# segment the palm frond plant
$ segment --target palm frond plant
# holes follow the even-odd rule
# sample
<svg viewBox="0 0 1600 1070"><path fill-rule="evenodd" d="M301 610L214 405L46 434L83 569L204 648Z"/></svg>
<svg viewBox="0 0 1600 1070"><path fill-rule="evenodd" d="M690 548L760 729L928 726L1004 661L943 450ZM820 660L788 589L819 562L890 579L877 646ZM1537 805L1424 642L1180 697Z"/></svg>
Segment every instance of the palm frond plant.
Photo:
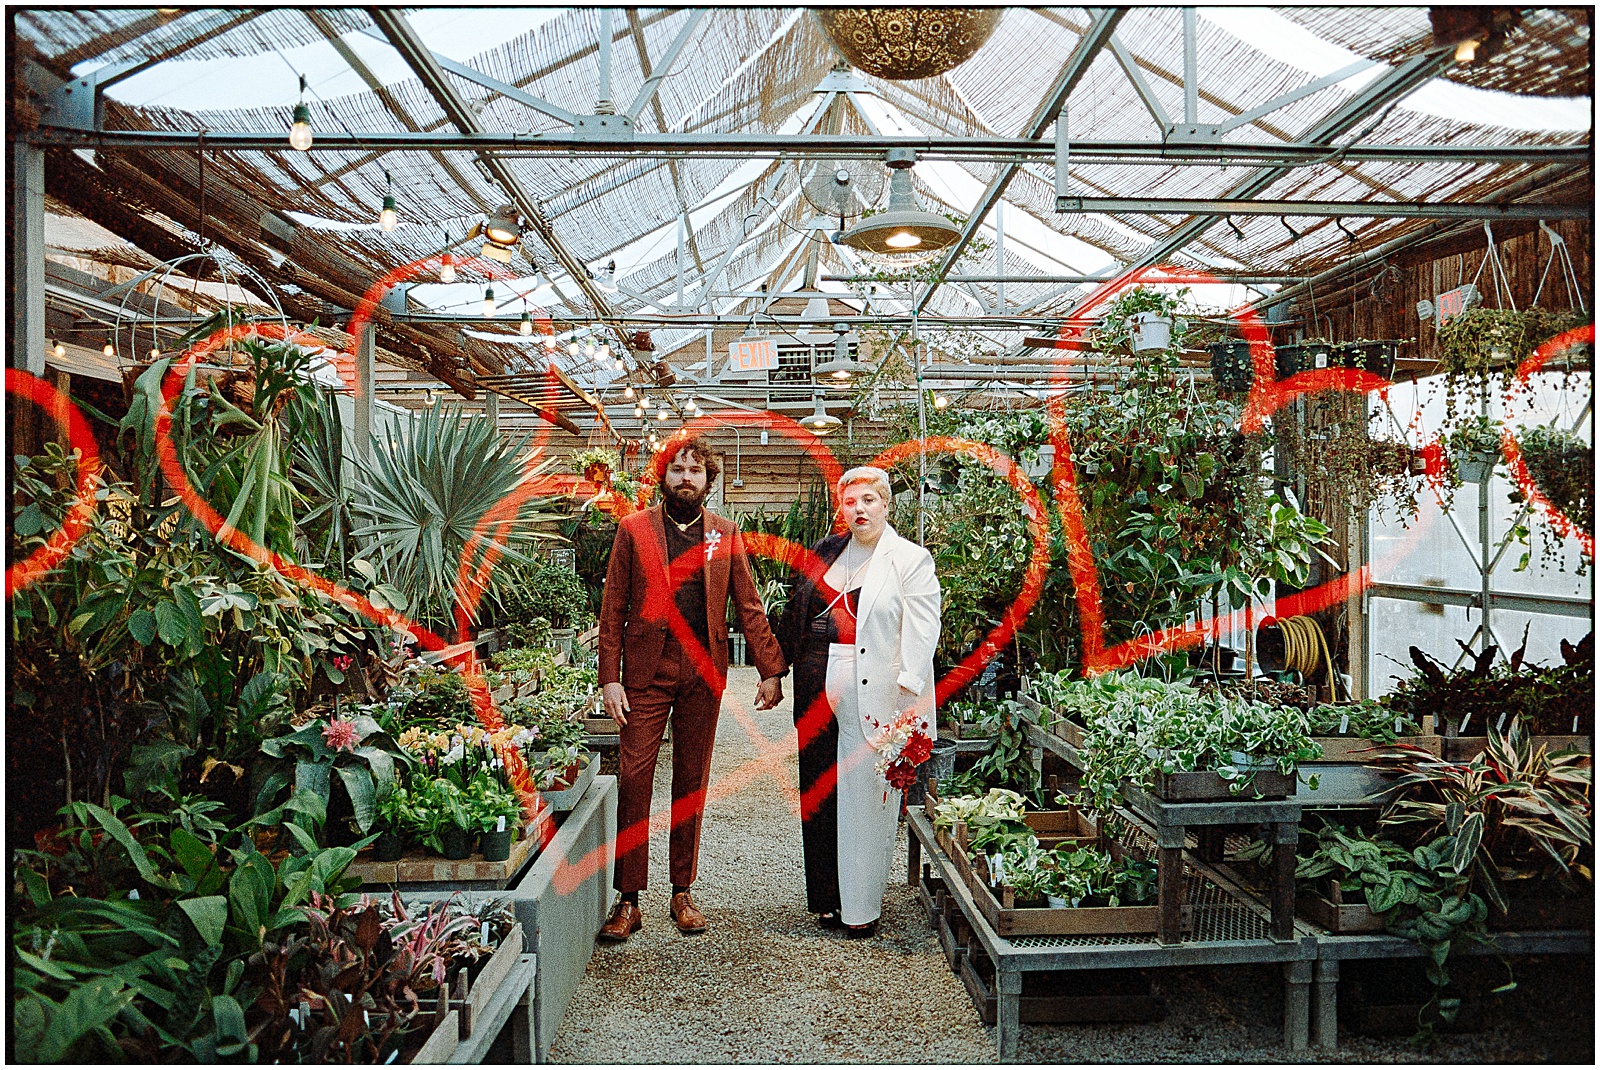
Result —
<svg viewBox="0 0 1600 1070"><path fill-rule="evenodd" d="M352 527L352 490L346 477L343 422L336 395L330 391L318 391L315 400L291 405L288 411L292 443L292 475L302 494L306 509L298 517L304 559L325 565L337 563L341 573L347 572L345 557Z"/></svg>
<svg viewBox="0 0 1600 1070"><path fill-rule="evenodd" d="M375 440L371 458L358 458L355 468L352 535L362 544L361 558L374 562L383 578L407 598L411 619L433 628L453 620L458 608L476 621L474 587L490 580L499 561L529 563L526 551L538 540L560 538L554 532L537 530L563 517L549 498L532 494L525 485L551 469L553 460L526 463L518 457L527 436L513 443L502 438L489 420L436 404L402 425L386 439Z"/></svg>

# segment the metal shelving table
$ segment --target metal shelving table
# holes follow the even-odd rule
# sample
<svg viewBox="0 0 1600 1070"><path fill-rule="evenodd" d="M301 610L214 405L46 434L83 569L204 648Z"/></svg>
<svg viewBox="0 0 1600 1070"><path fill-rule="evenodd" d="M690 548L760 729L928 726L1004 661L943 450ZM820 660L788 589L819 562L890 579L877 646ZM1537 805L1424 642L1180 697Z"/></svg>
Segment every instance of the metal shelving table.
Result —
<svg viewBox="0 0 1600 1070"><path fill-rule="evenodd" d="M1286 979L1285 1042L1294 1051L1306 1048L1309 1037L1312 975L1317 948L1316 930L1297 922L1290 940L1273 939L1270 911L1218 872L1189 856L1184 856L1184 892L1194 919L1193 930L1166 944L1146 935L1005 937L996 933L978 908L954 864L938 846L931 823L922 811L907 811L910 883L918 883L924 849L931 869L936 869L970 930L976 951L981 950L994 965L996 980L996 1043L1000 1059L1015 1059L1020 1032L1020 1004L1024 972L1282 962ZM1138 817L1128 813L1129 821L1138 827Z"/></svg>
<svg viewBox="0 0 1600 1070"><path fill-rule="evenodd" d="M1295 853L1303 807L1299 799L1266 800L1237 799L1197 802L1167 802L1130 785L1122 791L1129 810L1154 829L1159 853L1161 928L1158 938L1163 943L1177 943L1184 888L1180 863L1188 828L1209 829L1217 826L1262 824L1271 827L1274 855L1271 905L1274 939L1292 940L1295 926ZM1042 750L1049 750L1080 770L1083 764L1079 752L1071 743L1044 731L1036 723L1027 726L1028 740L1033 747L1036 768L1042 763Z"/></svg>

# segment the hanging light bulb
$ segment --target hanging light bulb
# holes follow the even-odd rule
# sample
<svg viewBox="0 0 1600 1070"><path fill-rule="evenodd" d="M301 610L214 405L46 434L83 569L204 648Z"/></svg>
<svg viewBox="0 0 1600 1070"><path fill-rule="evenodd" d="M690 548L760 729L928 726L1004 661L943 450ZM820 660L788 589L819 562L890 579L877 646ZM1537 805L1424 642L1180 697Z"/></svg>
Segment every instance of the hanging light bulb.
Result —
<svg viewBox="0 0 1600 1070"><path fill-rule="evenodd" d="M522 313L519 328L520 335L527 337L532 335L533 326L530 314L526 309Z"/></svg>
<svg viewBox="0 0 1600 1070"><path fill-rule="evenodd" d="M623 358L619 356L616 360L615 368L619 371L624 371L626 368L626 364Z"/></svg>
<svg viewBox="0 0 1600 1070"><path fill-rule="evenodd" d="M556 350L558 343L554 334L546 334L543 340L545 349L551 354Z"/></svg>
<svg viewBox="0 0 1600 1070"><path fill-rule="evenodd" d="M809 431L818 437L822 437L832 433L843 425L843 421L839 418L827 413L824 407L822 397L819 395L814 398L814 411L799 422Z"/></svg>
<svg viewBox="0 0 1600 1070"><path fill-rule="evenodd" d="M101 350L106 357L111 357L115 356L115 347L112 341L108 339Z"/></svg>
<svg viewBox="0 0 1600 1070"><path fill-rule="evenodd" d="M454 284L457 280L457 273L452 254L446 251L442 256L439 277L440 284Z"/></svg>
<svg viewBox="0 0 1600 1070"><path fill-rule="evenodd" d="M592 339L588 339L585 343L583 351L585 357L594 358L596 350Z"/></svg>
<svg viewBox="0 0 1600 1070"><path fill-rule="evenodd" d="M669 410L663 406L658 411L655 418L660 422L664 422L668 420L670 415Z"/></svg>
<svg viewBox="0 0 1600 1070"><path fill-rule="evenodd" d="M635 395L634 389L631 384L626 385L623 392L624 397L629 400L634 399Z"/></svg>
<svg viewBox="0 0 1600 1070"><path fill-rule="evenodd" d="M483 313L485 317L493 317L495 313L495 296L492 286L486 286L483 304Z"/></svg>
<svg viewBox="0 0 1600 1070"><path fill-rule="evenodd" d="M569 355L575 358L580 354L580 347L578 342L573 341L569 343L568 350Z"/></svg>
<svg viewBox="0 0 1600 1070"><path fill-rule="evenodd" d="M152 346L149 353L151 361L154 361L160 358L161 352L159 346L153 345Z"/></svg>
<svg viewBox="0 0 1600 1070"><path fill-rule="evenodd" d="M602 361L610 361L611 351L609 345L602 343L598 350L598 355Z"/></svg>
<svg viewBox="0 0 1600 1070"><path fill-rule="evenodd" d="M935 408L941 410L947 407L949 403L949 399L943 395L935 394L934 403Z"/></svg>
<svg viewBox="0 0 1600 1070"><path fill-rule="evenodd" d="M398 226L399 218L396 199L391 192L384 196L383 205L379 218L380 228L385 232L391 232Z"/></svg>
<svg viewBox="0 0 1600 1070"><path fill-rule="evenodd" d="M689 398L686 403L685 407L690 413L694 413L698 411L698 407L696 402L693 398Z"/></svg>
<svg viewBox="0 0 1600 1070"><path fill-rule="evenodd" d="M634 416L637 418L643 418L645 415L645 410L642 405L636 404L634 408Z"/></svg>
<svg viewBox="0 0 1600 1070"><path fill-rule="evenodd" d="M309 107L302 102L296 105L293 112L293 118L289 133L289 142L292 148L302 152L309 150L313 143L314 138L310 120Z"/></svg>

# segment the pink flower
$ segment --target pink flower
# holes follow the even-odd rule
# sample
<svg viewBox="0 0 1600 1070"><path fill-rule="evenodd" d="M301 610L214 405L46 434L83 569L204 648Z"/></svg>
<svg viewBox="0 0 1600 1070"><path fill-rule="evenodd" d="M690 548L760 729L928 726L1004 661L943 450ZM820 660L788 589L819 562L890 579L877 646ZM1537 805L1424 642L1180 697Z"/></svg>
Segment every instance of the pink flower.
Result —
<svg viewBox="0 0 1600 1070"><path fill-rule="evenodd" d="M341 655L333 658L333 665L338 671L342 673L348 670L354 659L348 655Z"/></svg>
<svg viewBox="0 0 1600 1070"><path fill-rule="evenodd" d="M354 751L356 743L356 731L352 722L341 719L334 719L323 729L323 735L326 745L333 751L347 750Z"/></svg>

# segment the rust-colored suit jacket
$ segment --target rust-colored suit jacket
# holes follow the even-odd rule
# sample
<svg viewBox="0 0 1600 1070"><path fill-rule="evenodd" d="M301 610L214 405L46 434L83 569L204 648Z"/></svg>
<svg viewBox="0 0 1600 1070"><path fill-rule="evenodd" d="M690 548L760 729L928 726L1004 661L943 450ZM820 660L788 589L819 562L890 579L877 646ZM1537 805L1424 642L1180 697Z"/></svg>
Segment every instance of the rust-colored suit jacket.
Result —
<svg viewBox="0 0 1600 1070"><path fill-rule="evenodd" d="M628 688L646 688L654 676L669 630L673 630L686 650L699 645L675 611L668 573L663 507L659 505L630 514L619 523L609 561L600 614L599 651L599 684L621 682ZM729 659L726 604L731 589L754 662L763 679L783 674L787 667L764 612L741 535L733 522L707 510L704 514L705 545L704 574L710 642L711 686L719 695L724 688Z"/></svg>

